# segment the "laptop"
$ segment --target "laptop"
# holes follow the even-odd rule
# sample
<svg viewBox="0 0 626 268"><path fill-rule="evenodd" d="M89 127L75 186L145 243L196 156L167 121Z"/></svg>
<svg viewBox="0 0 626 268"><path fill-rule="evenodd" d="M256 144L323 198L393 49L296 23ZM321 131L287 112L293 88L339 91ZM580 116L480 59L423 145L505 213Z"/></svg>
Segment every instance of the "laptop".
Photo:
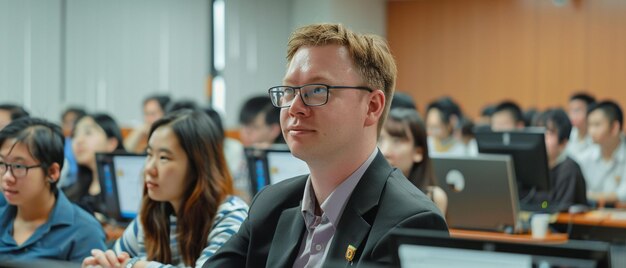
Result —
<svg viewBox="0 0 626 268"><path fill-rule="evenodd" d="M498 155L480 154L472 157L460 156L440 156L432 158L434 171L440 186L446 193L448 198L447 219L448 224L451 228L468 229L517 233L522 231L522 226L518 218L519 208L515 176L511 157L507 155Z"/></svg>
<svg viewBox="0 0 626 268"><path fill-rule="evenodd" d="M293 177L310 173L306 162L292 155L289 149L286 145L273 145L272 147L263 149L259 148L245 148L247 162L250 176L251 196L253 196L266 186L274 184Z"/></svg>
<svg viewBox="0 0 626 268"><path fill-rule="evenodd" d="M144 170L146 154L119 153L96 153L96 162L105 209L105 213L108 218L116 220L120 222L129 222L136 217L140 209L144 186L143 174Z"/></svg>

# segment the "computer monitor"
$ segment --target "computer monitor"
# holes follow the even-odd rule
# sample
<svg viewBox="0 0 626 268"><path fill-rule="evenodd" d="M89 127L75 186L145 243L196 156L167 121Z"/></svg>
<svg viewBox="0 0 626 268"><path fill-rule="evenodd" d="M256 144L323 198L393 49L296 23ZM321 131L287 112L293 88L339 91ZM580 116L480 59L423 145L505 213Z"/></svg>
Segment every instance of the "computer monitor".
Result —
<svg viewBox="0 0 626 268"><path fill-rule="evenodd" d="M596 241L581 241L571 240L563 244L529 243L512 242L450 237L447 233L439 231L411 229L400 229L392 230L390 240L391 248L394 259L394 265L402 267L504 267L510 268L517 267L578 267L582 268L593 267L611 267L610 244Z"/></svg>
<svg viewBox="0 0 626 268"><path fill-rule="evenodd" d="M518 218L519 210L517 190L511 157L507 155L498 155L480 154L474 157L464 156L442 156L432 157L432 163L435 175L438 181L438 185L446 192L448 203L446 218L448 225L452 228L494 231L512 233L524 231Z"/></svg>
<svg viewBox="0 0 626 268"><path fill-rule="evenodd" d="M246 155L250 177L251 191L252 197L267 185L275 184L283 180L300 175L308 174L309 170L306 163L292 155L289 149L286 145L275 145L267 149L256 148L245 148Z"/></svg>
<svg viewBox="0 0 626 268"><path fill-rule="evenodd" d="M144 180L143 178L146 154L118 153L96 153L96 159L97 169L99 174L101 190L106 211L105 212L106 216L112 219L123 222L128 222L136 217L140 209L144 186Z"/></svg>
<svg viewBox="0 0 626 268"><path fill-rule="evenodd" d="M513 159L515 173L518 183L519 190L524 191L531 189L538 191L549 191L551 187L550 185L548 162L544 136L545 128L525 128L527 129L516 131L495 132L489 131L479 132L475 133L479 153L498 154L504 154L511 155Z"/></svg>

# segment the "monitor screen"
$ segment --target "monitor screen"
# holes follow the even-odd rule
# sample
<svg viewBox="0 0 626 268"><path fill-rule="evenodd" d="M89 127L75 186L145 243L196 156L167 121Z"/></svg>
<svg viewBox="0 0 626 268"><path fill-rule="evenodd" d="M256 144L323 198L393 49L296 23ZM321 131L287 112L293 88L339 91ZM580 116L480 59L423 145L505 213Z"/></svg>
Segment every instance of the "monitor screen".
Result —
<svg viewBox="0 0 626 268"><path fill-rule="evenodd" d="M143 191L144 180L143 179L143 173L145 162L145 155L141 154L119 153L96 153L96 159L98 172L101 179L100 182L107 216L114 219L122 221L128 221L134 219L137 215L140 208Z"/></svg>
<svg viewBox="0 0 626 268"><path fill-rule="evenodd" d="M394 262L402 267L550 267L610 267L611 260L610 255L610 244L596 241L578 241L572 240L562 244L528 243L483 240L479 239L454 238L443 232L428 230L404 229L395 229L391 235L391 248L394 255Z"/></svg>
<svg viewBox="0 0 626 268"><path fill-rule="evenodd" d="M266 149L256 148L245 148L250 177L251 189L251 196L257 193L267 185L275 184L287 179L297 176L309 173L308 167L306 163L292 155L287 146L282 146L276 145Z"/></svg>
<svg viewBox="0 0 626 268"><path fill-rule="evenodd" d="M512 156L515 173L519 187L521 191L532 189L539 191L549 191L550 187L548 163L543 128L528 128L520 131L496 132L487 131L476 133L476 139L480 153L507 154ZM520 199L524 196L520 194Z"/></svg>

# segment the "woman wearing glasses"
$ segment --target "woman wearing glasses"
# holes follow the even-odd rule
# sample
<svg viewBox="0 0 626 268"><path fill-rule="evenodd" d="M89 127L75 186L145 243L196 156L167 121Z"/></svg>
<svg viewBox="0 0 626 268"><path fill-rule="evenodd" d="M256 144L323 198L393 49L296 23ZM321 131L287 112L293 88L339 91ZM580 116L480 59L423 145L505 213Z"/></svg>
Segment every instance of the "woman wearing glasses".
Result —
<svg viewBox="0 0 626 268"><path fill-rule="evenodd" d="M232 181L223 153L222 135L207 115L199 111L182 110L170 113L153 124L149 133L145 174L145 185L140 215L126 228L122 237L117 240L112 250L105 252L94 250L93 257L86 258L83 262L83 266L99 265L105 267L169 267L171 266L200 267L236 232L247 215L248 206L244 201L234 196Z"/></svg>
<svg viewBox="0 0 626 268"><path fill-rule="evenodd" d="M60 127L39 119L27 118L13 121L0 132L0 187L8 205L0 206L0 259L27 260L42 258L70 261L79 261L89 255L92 248L105 249L105 236L100 224L90 215L69 201L62 192L58 191L56 186L64 160L64 140Z"/></svg>

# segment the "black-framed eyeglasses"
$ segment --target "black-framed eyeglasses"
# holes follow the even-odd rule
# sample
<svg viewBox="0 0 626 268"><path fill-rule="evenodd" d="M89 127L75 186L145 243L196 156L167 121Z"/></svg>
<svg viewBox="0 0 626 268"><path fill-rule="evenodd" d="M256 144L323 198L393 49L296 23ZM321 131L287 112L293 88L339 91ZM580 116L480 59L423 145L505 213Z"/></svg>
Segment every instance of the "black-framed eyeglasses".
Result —
<svg viewBox="0 0 626 268"><path fill-rule="evenodd" d="M12 174L15 178L19 178L24 177L27 175L29 169L34 168L42 167L42 165L41 164L28 166L21 164L15 164L3 162L0 162L0 176L4 176L6 172L10 169Z"/></svg>
<svg viewBox="0 0 626 268"><path fill-rule="evenodd" d="M286 108L291 106L296 98L296 92L300 90L300 97L304 104L308 106L320 106L325 105L328 101L329 93L330 89L353 89L364 90L370 92L374 91L371 88L362 86L332 86L324 84L309 84L301 86L279 86L271 87L268 91L270 97L273 105L279 108Z"/></svg>

